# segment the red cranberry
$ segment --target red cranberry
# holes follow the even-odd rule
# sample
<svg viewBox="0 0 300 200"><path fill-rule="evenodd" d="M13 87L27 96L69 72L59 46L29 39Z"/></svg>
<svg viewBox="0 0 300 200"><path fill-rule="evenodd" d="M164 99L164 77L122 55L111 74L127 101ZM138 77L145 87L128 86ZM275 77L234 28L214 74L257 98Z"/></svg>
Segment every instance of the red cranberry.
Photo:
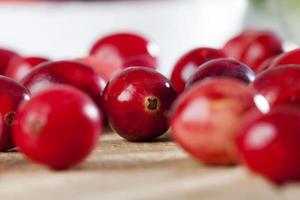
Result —
<svg viewBox="0 0 300 200"><path fill-rule="evenodd" d="M175 103L174 112L171 121L172 132L175 139L186 151L196 158L207 164L231 164L236 162L236 159L234 149L234 140L237 127L239 127L242 118L247 111L254 107L253 97L254 93L242 82L234 79L216 78L212 78L203 81L193 86L179 97Z"/></svg>
<svg viewBox="0 0 300 200"><path fill-rule="evenodd" d="M19 56L15 56L10 62L5 72L5 76L7 76L19 81L27 75L33 68L42 63L49 61L48 59L40 57L31 57L23 58Z"/></svg>
<svg viewBox="0 0 300 200"><path fill-rule="evenodd" d="M291 64L300 64L300 48L298 49L296 49L282 54L275 59L274 60L271 64L271 67L275 67L280 65Z"/></svg>
<svg viewBox="0 0 300 200"><path fill-rule="evenodd" d="M115 75L119 72L122 71L123 67L122 66L112 62L106 62L106 60L105 59L101 59L95 56L90 56L83 58L75 60L83 64L85 64L93 68L99 76L103 77L107 83L114 75Z"/></svg>
<svg viewBox="0 0 300 200"><path fill-rule="evenodd" d="M0 110L2 117L3 122L0 123L3 124L2 137L0 137L0 151L6 151L11 149L15 147L11 134L11 126L13 125L14 121L14 117L16 112L19 105L22 101L28 101L30 97L30 92L24 87L15 81L9 78L2 76L0 76L0 104L1 102Z"/></svg>
<svg viewBox="0 0 300 200"><path fill-rule="evenodd" d="M72 87L60 85L43 91L33 96L31 100L20 105L19 111L16 116L16 123L14 126L13 133L15 141L20 150L29 158L34 161L47 165L54 169L66 169L80 162L90 153L97 143L98 137L101 132L101 117L95 104L86 94Z"/></svg>
<svg viewBox="0 0 300 200"><path fill-rule="evenodd" d="M227 56L237 59L243 62L248 65L256 72L259 66L262 62L268 58L279 54L283 52L282 43L281 39L274 33L270 31L257 31L251 30L253 31L249 31L243 32L239 35L235 37L227 42L224 48L224 52L225 52Z"/></svg>
<svg viewBox="0 0 300 200"><path fill-rule="evenodd" d="M221 59L216 59L206 62L200 66L187 82L186 86L189 87L193 84L207 78L214 77L220 77L233 78L244 82L247 84L253 81L255 77L255 73L246 65L240 62L235 60L227 59L219 58Z"/></svg>
<svg viewBox="0 0 300 200"><path fill-rule="evenodd" d="M0 75L3 75L6 70L7 66L8 68L9 63L11 60L13 58L18 55L16 53L9 50L1 49L0 50Z"/></svg>
<svg viewBox="0 0 300 200"><path fill-rule="evenodd" d="M257 115L251 116L239 131L236 141L238 151L243 162L252 170L278 183L295 180L300 180L300 162L299 158L300 146L300 112L299 108L283 107L276 108L265 115Z"/></svg>
<svg viewBox="0 0 300 200"><path fill-rule="evenodd" d="M96 74L93 69L83 64L77 62L67 61L59 61L57 62L49 62L42 64L38 67L33 69L21 82L30 90L32 94L50 87L55 84L66 84L77 88L88 94L95 102L101 108L101 96L105 83L105 81Z"/></svg>
<svg viewBox="0 0 300 200"><path fill-rule="evenodd" d="M186 83L186 82L201 64L213 59L225 57L225 56L220 50L209 48L198 48L192 50L188 52L179 59L175 65L172 72L171 77L171 81L173 84L178 93L184 92L183 91L185 87Z"/></svg>
<svg viewBox="0 0 300 200"><path fill-rule="evenodd" d="M114 130L120 135L130 141L145 141L150 140L159 136L166 132L169 128L168 123L168 112L171 105L177 95L169 80L159 73L152 69L139 67L132 67L123 71L110 81L105 88L103 95L104 102L103 105L111 125Z"/></svg>
<svg viewBox="0 0 300 200"><path fill-rule="evenodd" d="M258 75L254 81L249 85L256 90L258 94L264 96L268 103L271 108L277 105L286 104L300 105L300 67L294 66L282 66L274 69L270 69Z"/></svg>
<svg viewBox="0 0 300 200"><path fill-rule="evenodd" d="M111 63L111 65L116 66L116 65L120 67L141 66L156 68L157 66L157 59L158 47L153 43L149 41L145 38L139 35L131 33L115 33L117 34L112 34L102 38L97 41L91 49L90 54L96 56L104 62L107 63Z"/></svg>

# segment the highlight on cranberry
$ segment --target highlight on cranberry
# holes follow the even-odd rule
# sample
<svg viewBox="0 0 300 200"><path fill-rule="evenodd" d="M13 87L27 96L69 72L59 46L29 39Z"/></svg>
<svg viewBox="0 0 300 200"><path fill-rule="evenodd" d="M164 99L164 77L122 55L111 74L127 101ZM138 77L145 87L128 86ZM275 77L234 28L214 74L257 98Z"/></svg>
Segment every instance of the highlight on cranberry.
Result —
<svg viewBox="0 0 300 200"><path fill-rule="evenodd" d="M231 78L239 80L247 84L251 83L255 78L255 73L246 65L236 60L229 59L225 58L219 58L221 59L216 59L206 62L200 66L198 68L195 72L186 83L186 87L189 87L194 84L207 78L216 77L220 77Z"/></svg>
<svg viewBox="0 0 300 200"><path fill-rule="evenodd" d="M283 43L279 36L275 33L270 31L252 30L247 30L242 32L228 41L225 45L223 49L225 53L228 57L237 59L251 67L254 72L257 72L259 66L262 62L268 58L281 54L283 51Z"/></svg>
<svg viewBox="0 0 300 200"><path fill-rule="evenodd" d="M18 81L21 81L33 68L42 63L49 61L47 58L41 57L28 57L14 56L16 57L12 58L4 74L6 76L14 79Z"/></svg>
<svg viewBox="0 0 300 200"><path fill-rule="evenodd" d="M0 111L2 118L2 123L1 121L2 127L2 135L0 138L0 151L7 151L15 147L15 146L14 142L12 138L11 131L12 127L15 122L15 115L17 112L18 107L21 102L29 100L31 95L30 94L29 90L27 89L23 86L12 79L5 77L0 75Z"/></svg>
<svg viewBox="0 0 300 200"><path fill-rule="evenodd" d="M171 128L173 136L176 142L194 157L206 164L231 164L236 163L235 147L234 142L236 132L242 121L243 116L251 109L255 107L253 99L254 97L254 92L250 90L245 83L234 79L222 78L213 78L202 81L199 83L194 85L179 97L174 104L172 117L171 120Z"/></svg>
<svg viewBox="0 0 300 200"><path fill-rule="evenodd" d="M152 69L143 67L131 67L124 70L110 81L105 88L103 95L103 107L110 123L111 127L121 136L130 141L148 141L160 136L166 132L169 128L168 120L169 118L169 111L171 106L177 95L170 81L158 72Z"/></svg>
<svg viewBox="0 0 300 200"><path fill-rule="evenodd" d="M98 141L98 138L101 133L101 116L96 105L90 97L76 88L65 85L57 85L33 95L30 101L22 103L16 116L16 122L13 128L13 134L16 144L22 153L28 158L34 161L48 166L53 169L58 170L66 169L81 162L91 153Z"/></svg>
<svg viewBox="0 0 300 200"><path fill-rule="evenodd" d="M120 68L120 67L124 68L134 66L138 66L154 68L158 67L158 58L159 48L155 43L150 41L142 36L135 33L127 33L116 33L108 35L99 39L93 46L90 51L90 55L96 56L103 62L112 66L116 68Z"/></svg>
<svg viewBox="0 0 300 200"><path fill-rule="evenodd" d="M176 90L179 94L183 92L185 88L186 84L188 80L193 74L197 69L199 66L208 61L211 60L219 58L223 58L225 57L224 53L220 50L211 48L197 48L191 50L183 55L176 63L172 71L171 77L171 81L174 86Z"/></svg>
<svg viewBox="0 0 300 200"><path fill-rule="evenodd" d="M98 106L101 110L101 97L103 89L105 85L105 81L101 77L96 74L92 68L83 64L77 62L71 61L57 61L55 62L49 62L41 64L40 66L34 69L22 79L21 83L23 83L30 91L33 94L46 89L54 85L59 84L64 84L72 86L84 92L90 96Z"/></svg>
<svg viewBox="0 0 300 200"><path fill-rule="evenodd" d="M237 148L239 153L240 160L253 171L277 183L284 183L290 181L300 181L300 162L298 158L300 150L300 111L299 107L280 106L273 109L268 113L263 115L254 113L251 114L238 132L236 139Z"/></svg>

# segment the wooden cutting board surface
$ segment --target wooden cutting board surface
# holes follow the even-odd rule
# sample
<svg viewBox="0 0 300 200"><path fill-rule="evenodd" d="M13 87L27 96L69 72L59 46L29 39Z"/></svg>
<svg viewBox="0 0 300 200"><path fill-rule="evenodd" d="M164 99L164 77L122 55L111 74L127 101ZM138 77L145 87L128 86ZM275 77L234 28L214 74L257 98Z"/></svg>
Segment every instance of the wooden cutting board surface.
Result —
<svg viewBox="0 0 300 200"><path fill-rule="evenodd" d="M283 199L292 200L300 199L300 184L293 184L277 187L257 176L250 173L243 167L210 167L202 165L191 158L166 136L156 141L149 143L133 143L127 142L115 134L105 134L102 138L93 154L82 164L68 171L55 172L27 160L18 152L0 153L0 200L56 200L123 199L154 199L175 200L179 199L224 200L250 200L254 199L271 200Z"/></svg>

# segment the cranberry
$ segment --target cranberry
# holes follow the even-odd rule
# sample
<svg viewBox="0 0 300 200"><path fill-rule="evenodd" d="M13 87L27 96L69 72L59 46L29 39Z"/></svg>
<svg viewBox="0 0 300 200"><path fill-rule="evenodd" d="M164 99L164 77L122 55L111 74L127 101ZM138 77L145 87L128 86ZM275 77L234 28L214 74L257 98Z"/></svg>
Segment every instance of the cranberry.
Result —
<svg viewBox="0 0 300 200"><path fill-rule="evenodd" d="M236 162L236 159L234 149L234 140L236 131L240 124L245 113L249 110L254 107L253 97L254 93L242 82L234 79L220 78L211 78L203 81L193 86L179 97L175 103L174 110L171 121L171 127L174 138L184 149L196 158L207 164L231 164Z"/></svg>
<svg viewBox="0 0 300 200"><path fill-rule="evenodd" d="M101 108L101 99L102 91L104 87L105 83L103 79L96 74L93 69L83 64L77 62L67 61L59 61L55 62L49 62L42 64L38 67L32 70L21 82L30 90L32 94L50 87L51 85L58 84L65 84L70 85L79 89L86 93L94 100L97 105Z"/></svg>
<svg viewBox="0 0 300 200"><path fill-rule="evenodd" d="M270 31L256 31L253 30L249 31L243 32L227 42L224 47L224 51L227 56L237 59L243 62L248 65L256 72L259 66L262 62L268 58L279 54L283 52L282 43L281 39L274 33Z"/></svg>
<svg viewBox="0 0 300 200"><path fill-rule="evenodd" d="M19 105L22 101L28 101L30 97L30 93L26 88L15 81L9 78L2 76L0 76L0 104L1 102L0 110L2 117L3 122L0 123L3 124L2 137L0 137L0 151L6 151L11 149L15 147L11 134L11 126L13 125L14 121L14 117L16 112Z"/></svg>
<svg viewBox="0 0 300 200"><path fill-rule="evenodd" d="M20 150L29 158L34 161L47 165L54 169L66 169L82 161L90 153L97 143L98 137L101 132L101 117L95 104L86 94L79 90L69 86L64 85L60 85L45 90L33 95L32 99L26 103L22 103L16 116L16 124L14 125L13 134L15 141Z"/></svg>
<svg viewBox="0 0 300 200"><path fill-rule="evenodd" d="M6 70L7 66L8 68L9 63L11 60L13 58L18 55L16 53L9 50L4 49L0 49L0 75L3 75Z"/></svg>
<svg viewBox="0 0 300 200"><path fill-rule="evenodd" d="M137 66L143 66L147 67L156 68L157 66L157 59L158 47L153 43L149 41L145 38L139 35L131 33L115 33L102 38L97 41L91 49L90 54L96 56L104 62L114 66L124 67Z"/></svg>
<svg viewBox="0 0 300 200"><path fill-rule="evenodd" d="M275 67L280 65L291 64L300 64L300 48L298 49L296 49L282 54L275 59L274 60L271 64L271 67Z"/></svg>
<svg viewBox="0 0 300 200"><path fill-rule="evenodd" d="M33 68L42 63L49 61L48 59L40 57L29 57L23 58L20 56L15 56L10 62L5 72L5 76L7 76L19 81L27 75Z"/></svg>
<svg viewBox="0 0 300 200"><path fill-rule="evenodd" d="M250 169L278 183L295 180L300 180L300 162L299 158L300 146L300 112L299 108L285 107L278 107L264 115L256 115L256 114L249 116L247 121L238 132L236 142L238 151L239 151L241 159Z"/></svg>
<svg viewBox="0 0 300 200"><path fill-rule="evenodd" d="M122 66L112 62L106 62L106 60L105 59L101 59L95 56L87 56L89 57L82 58L75 60L83 64L85 64L93 68L99 76L103 77L107 83L114 75L115 75L123 69Z"/></svg>
<svg viewBox="0 0 300 200"><path fill-rule="evenodd" d="M186 86L189 87L193 84L207 78L214 77L220 77L233 78L244 82L247 84L253 81L255 77L255 75L253 71L246 65L236 60L220 58L221 59L216 59L206 62L200 66L187 82Z"/></svg>
<svg viewBox="0 0 300 200"><path fill-rule="evenodd" d="M274 69L270 69L258 75L254 81L249 85L259 94L265 97L269 105L269 107L273 107L277 105L286 104L300 105L300 67L296 66L282 66Z"/></svg>
<svg viewBox="0 0 300 200"><path fill-rule="evenodd" d="M132 67L123 71L110 81L105 88L103 95L104 102L103 106L112 127L118 134L130 141L148 141L161 135L167 131L169 127L168 124L168 112L171 105L177 96L175 91L169 80L159 73L152 69L140 67Z"/></svg>
<svg viewBox="0 0 300 200"><path fill-rule="evenodd" d="M197 48L188 52L179 59L175 65L172 72L171 77L171 81L173 84L178 93L180 93L184 90L186 82L201 64L213 59L225 57L225 56L220 50L209 48Z"/></svg>

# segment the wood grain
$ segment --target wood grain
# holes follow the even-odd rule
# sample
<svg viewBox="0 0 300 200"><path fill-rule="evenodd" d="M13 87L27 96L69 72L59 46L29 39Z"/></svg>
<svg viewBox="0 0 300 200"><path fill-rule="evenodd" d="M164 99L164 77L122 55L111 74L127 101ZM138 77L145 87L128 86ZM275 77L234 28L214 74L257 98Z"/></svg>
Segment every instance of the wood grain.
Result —
<svg viewBox="0 0 300 200"><path fill-rule="evenodd" d="M289 200L300 199L300 185L296 184L291 184L280 187L276 187L263 179L255 175L250 173L242 167L212 167L204 166L193 160L166 136L156 141L149 143L131 143L125 141L115 134L107 134L103 136L101 141L96 149L86 162L70 170L61 172L55 172L41 166L32 163L26 160L20 153L14 152L0 154L0 200L14 200L18 199L27 200L66 200L70 199L74 200L91 199L139 199L191 199L212 200L216 199L229 200L242 200L270 199L274 200L285 199Z"/></svg>

